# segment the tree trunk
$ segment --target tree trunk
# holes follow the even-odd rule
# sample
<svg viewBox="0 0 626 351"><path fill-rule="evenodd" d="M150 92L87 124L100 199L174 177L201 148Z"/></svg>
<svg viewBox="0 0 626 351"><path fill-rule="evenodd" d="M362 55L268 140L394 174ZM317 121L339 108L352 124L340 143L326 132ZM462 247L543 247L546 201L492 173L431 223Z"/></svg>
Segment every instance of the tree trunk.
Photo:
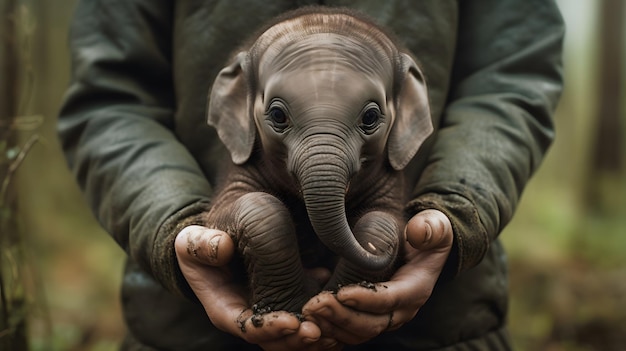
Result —
<svg viewBox="0 0 626 351"><path fill-rule="evenodd" d="M622 99L625 93L623 81L624 41L624 1L618 0L601 0L598 19L599 26L598 37L599 48L598 67L597 104L598 108L595 117L597 121L595 135L593 136L590 165L585 188L585 203L589 212L606 213L613 212L623 205L621 199L626 189L623 185L625 155L623 142L625 114L622 108Z"/></svg>
<svg viewBox="0 0 626 351"><path fill-rule="evenodd" d="M28 148L18 149L19 141L15 133L16 121L18 117L19 101L21 88L19 75L20 59L19 54L20 42L18 32L18 8L16 0L0 0L0 187L0 350L27 350L26 303L23 279L19 273L23 257L21 253L20 236L18 232L16 216L17 205L14 187L10 187L11 179Z"/></svg>

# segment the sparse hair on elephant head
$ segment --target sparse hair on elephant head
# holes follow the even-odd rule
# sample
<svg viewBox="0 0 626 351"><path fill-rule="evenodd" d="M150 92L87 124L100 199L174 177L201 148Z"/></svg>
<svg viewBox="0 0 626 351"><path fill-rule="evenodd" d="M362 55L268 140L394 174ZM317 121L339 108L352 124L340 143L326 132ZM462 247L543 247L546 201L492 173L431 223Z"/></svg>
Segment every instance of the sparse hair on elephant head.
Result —
<svg viewBox="0 0 626 351"><path fill-rule="evenodd" d="M217 128L220 138L228 148L234 163L241 164L248 159L252 151L255 136L254 121L254 102L259 89L258 68L262 59L268 61L280 59L281 52L287 47L316 34L348 36L357 43L368 46L369 51L377 54L377 58L391 63L393 70L393 81L392 92L395 108L394 127L388 142L389 146L388 155L390 164L397 170L404 168L416 153L420 146L433 131L425 79L415 59L405 51L400 51L400 46L386 30L378 26L370 19L355 11L341 8L307 7L286 14L276 19L273 25L263 32L246 51L240 51L233 58L230 64L220 72L210 94L208 119L209 123Z"/></svg>
<svg viewBox="0 0 626 351"><path fill-rule="evenodd" d="M404 223L402 211L406 194L402 172L433 131L424 76L414 58L397 44L387 32L365 16L346 9L311 7L283 15L266 27L218 73L209 96L208 121L228 150L235 166L224 189L215 199L209 221L219 229L230 228L246 261L255 267L248 267L257 301L277 299L268 297L280 289L264 275L262 266L286 260L299 267L292 275L302 275L297 248L286 255L275 246L267 245L268 240L296 246L294 223L309 223L301 219L289 217L294 212L279 199L288 196L301 196L312 229L322 242L340 257L330 284L344 284L357 281L382 279L389 274L398 254ZM296 289L307 290L308 284L295 278ZM273 287L257 288L259 281ZM260 254L269 247L276 250Z"/></svg>

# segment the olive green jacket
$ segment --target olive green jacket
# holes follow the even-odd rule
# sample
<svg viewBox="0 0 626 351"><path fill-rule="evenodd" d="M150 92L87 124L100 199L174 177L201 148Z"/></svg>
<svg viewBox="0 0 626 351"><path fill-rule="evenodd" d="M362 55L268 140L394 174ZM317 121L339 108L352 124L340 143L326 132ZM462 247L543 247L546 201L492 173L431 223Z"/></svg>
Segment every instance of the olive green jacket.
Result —
<svg viewBox="0 0 626 351"><path fill-rule="evenodd" d="M122 293L124 313L133 344L159 349L198 350L246 349L233 337L218 331L212 326L181 275L172 246L176 233L187 224L201 223L198 215L208 210L218 172L227 162L225 150L205 120L207 96L211 83L234 50L265 21L308 1L84 0L78 6L69 36L73 58L73 79L60 114L59 133L69 163L101 225L113 236L129 257ZM525 184L539 165L553 138L552 114L562 89L561 53L564 30L562 20L553 0L516 0L348 1L334 0L326 5L348 5L365 12L393 31L421 63L428 85L435 132L405 171L414 185L413 200L407 204L407 216L427 208L441 209L452 221L455 239L452 254L432 296L410 324L375 338L365 349L384 344L380 349L407 350L507 349L509 344L505 330L507 302L506 261L497 236L510 220Z"/></svg>

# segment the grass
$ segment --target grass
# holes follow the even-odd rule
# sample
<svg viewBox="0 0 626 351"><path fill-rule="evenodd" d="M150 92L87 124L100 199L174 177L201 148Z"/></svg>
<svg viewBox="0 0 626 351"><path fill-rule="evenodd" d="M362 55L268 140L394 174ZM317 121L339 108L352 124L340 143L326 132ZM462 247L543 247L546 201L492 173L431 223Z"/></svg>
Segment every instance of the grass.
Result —
<svg viewBox="0 0 626 351"><path fill-rule="evenodd" d="M622 351L626 346L626 262L626 237L623 233L626 226L626 212L622 209L626 196L616 202L611 213L585 210L575 191L567 191L552 184L548 186L540 180L532 183L513 222L504 232L502 237L510 257L510 278L511 300L509 321L517 350L584 351L606 350ZM610 193L617 194L625 187L621 184L615 184Z"/></svg>

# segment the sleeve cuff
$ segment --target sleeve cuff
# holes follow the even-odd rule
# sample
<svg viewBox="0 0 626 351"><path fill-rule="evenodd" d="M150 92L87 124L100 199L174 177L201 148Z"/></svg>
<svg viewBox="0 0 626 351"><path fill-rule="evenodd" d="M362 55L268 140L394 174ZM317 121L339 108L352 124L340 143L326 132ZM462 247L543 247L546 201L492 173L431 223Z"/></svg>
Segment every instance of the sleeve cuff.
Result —
<svg viewBox="0 0 626 351"><path fill-rule="evenodd" d="M198 300L183 275L178 264L175 252L174 244L177 234L184 228L191 225L204 225L203 217L210 209L210 204L207 202L196 202L181 209L165 221L158 230L157 239L154 245L151 265L154 276L167 290L179 296L185 297L191 300Z"/></svg>
<svg viewBox="0 0 626 351"><path fill-rule="evenodd" d="M407 204L407 211L411 216L428 209L435 209L440 211L446 215L450 220L452 225L454 238L453 246L447 263L442 273L442 277L448 276L453 277L466 270L475 266L481 261L488 250L490 245L489 238L479 216L477 209L471 201L461 195L455 194L445 194L427 193L420 196Z"/></svg>

